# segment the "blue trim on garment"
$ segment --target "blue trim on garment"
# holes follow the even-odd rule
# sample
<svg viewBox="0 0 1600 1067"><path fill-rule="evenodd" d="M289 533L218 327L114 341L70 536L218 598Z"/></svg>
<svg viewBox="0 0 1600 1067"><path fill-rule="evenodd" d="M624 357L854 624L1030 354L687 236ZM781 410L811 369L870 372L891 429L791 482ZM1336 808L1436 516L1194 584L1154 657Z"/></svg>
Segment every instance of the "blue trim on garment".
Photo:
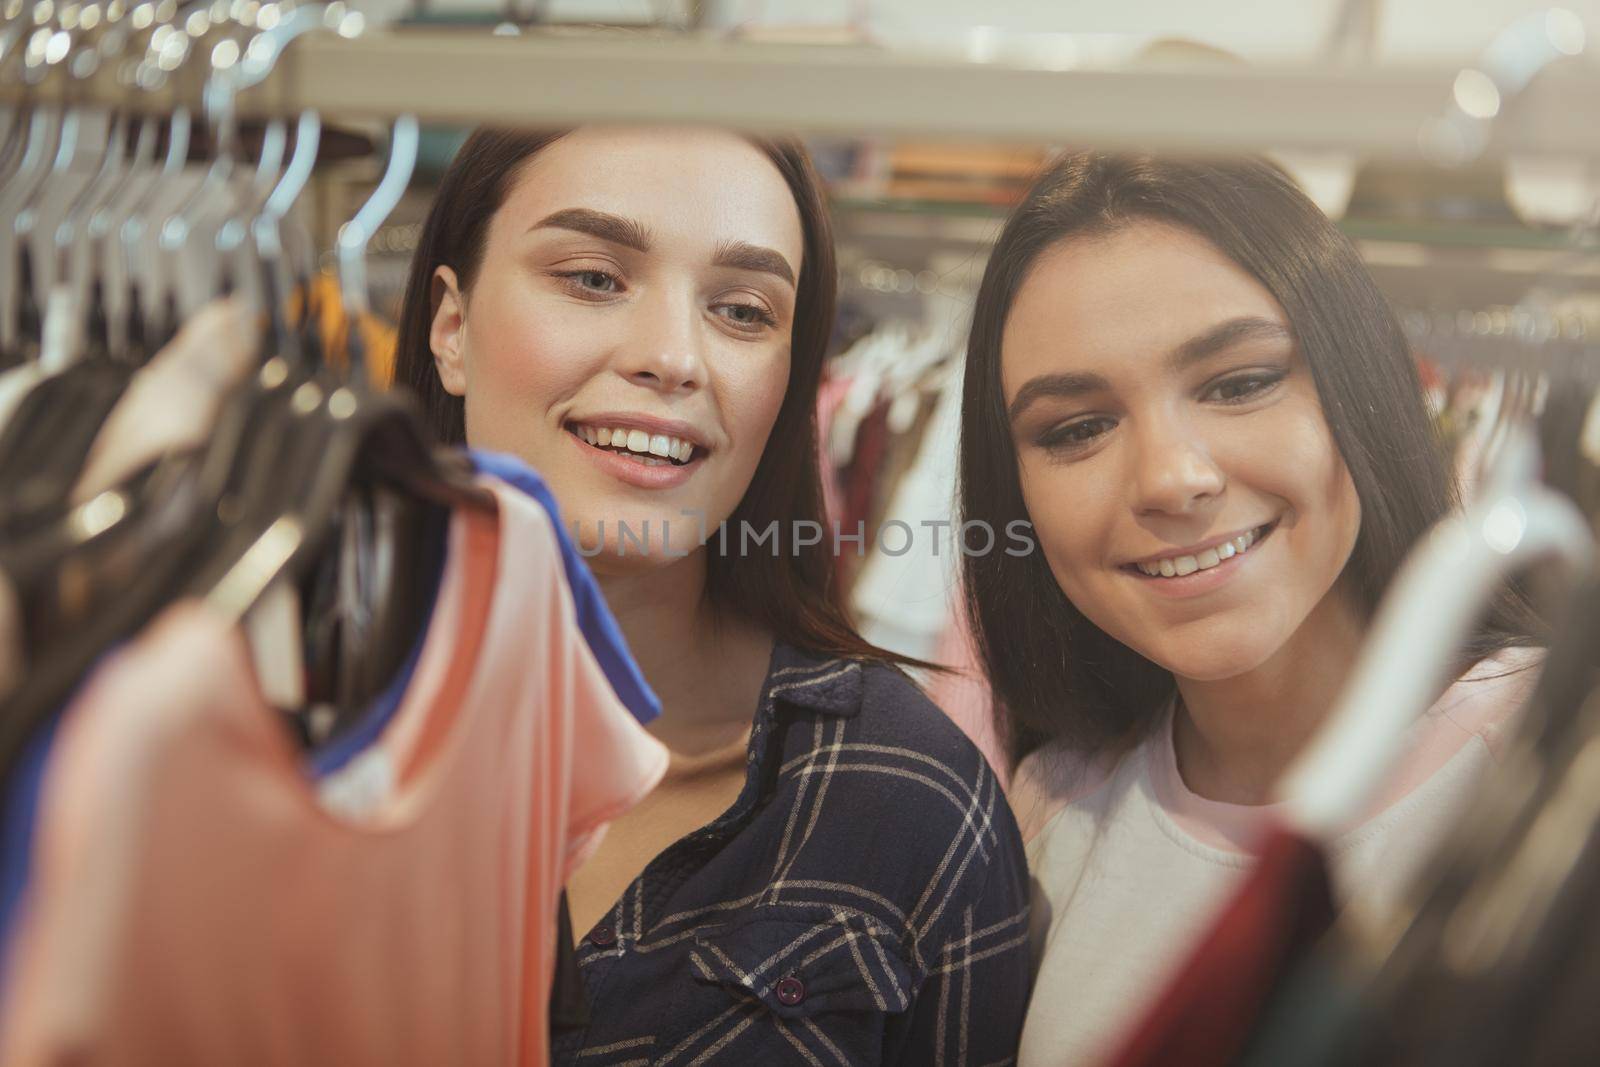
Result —
<svg viewBox="0 0 1600 1067"><path fill-rule="evenodd" d="M13 917L28 883L37 808L42 788L45 765L60 719L58 715L52 717L29 743L10 780L6 783L4 811L0 821L0 956L8 946Z"/></svg>
<svg viewBox="0 0 1600 1067"><path fill-rule="evenodd" d="M559 507L543 480L523 461L513 456L480 450L470 450L469 455L477 471L493 476L533 498L547 511L555 529L578 623L592 652L618 697L639 722L648 723L660 715L660 703L640 672L590 570L573 544L561 519Z"/></svg>
<svg viewBox="0 0 1600 1067"><path fill-rule="evenodd" d="M558 506L540 477L517 458L475 450L469 454L477 470L497 478L534 499L548 512L556 532L579 626L591 650L620 700L642 724L660 715L660 702L646 683L592 575L562 526ZM59 712L29 745L10 780L4 784L4 802L0 814L0 951L7 945L13 913L28 884L38 805L48 756L61 719ZM432 622L436 597L430 598L426 616L407 659L385 690L372 702L353 728L307 755L307 765L313 777L321 778L336 772L377 741L397 711L414 674ZM448 544L430 564L436 590L449 549ZM92 678L99 664L85 675Z"/></svg>

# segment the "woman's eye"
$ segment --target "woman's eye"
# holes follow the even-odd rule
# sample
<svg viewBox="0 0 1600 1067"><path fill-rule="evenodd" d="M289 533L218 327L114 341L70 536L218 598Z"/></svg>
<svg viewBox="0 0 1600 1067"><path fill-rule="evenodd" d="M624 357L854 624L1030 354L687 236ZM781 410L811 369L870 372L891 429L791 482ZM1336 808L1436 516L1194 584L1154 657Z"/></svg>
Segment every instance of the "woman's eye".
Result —
<svg viewBox="0 0 1600 1067"><path fill-rule="evenodd" d="M726 319L739 328L751 331L776 325L776 319L762 307L752 304L733 303L722 305L720 309Z"/></svg>
<svg viewBox="0 0 1600 1067"><path fill-rule="evenodd" d="M1284 372L1272 371L1239 375L1225 379L1213 385L1207 392L1207 396L1224 403L1237 403L1252 399L1268 391L1283 380Z"/></svg>
<svg viewBox="0 0 1600 1067"><path fill-rule="evenodd" d="M1040 446L1052 451L1069 452L1084 448L1115 427L1115 420L1102 416L1092 416L1060 424L1043 434L1038 441Z"/></svg>
<svg viewBox="0 0 1600 1067"><path fill-rule="evenodd" d="M556 277L560 278L572 292L581 296L590 296L611 295L621 291L620 278L610 272L596 269L587 270L557 272Z"/></svg>
<svg viewBox="0 0 1600 1067"><path fill-rule="evenodd" d="M615 291L617 280L613 275L602 271L591 270L579 272L575 275L575 279L584 287L601 292L610 292Z"/></svg>

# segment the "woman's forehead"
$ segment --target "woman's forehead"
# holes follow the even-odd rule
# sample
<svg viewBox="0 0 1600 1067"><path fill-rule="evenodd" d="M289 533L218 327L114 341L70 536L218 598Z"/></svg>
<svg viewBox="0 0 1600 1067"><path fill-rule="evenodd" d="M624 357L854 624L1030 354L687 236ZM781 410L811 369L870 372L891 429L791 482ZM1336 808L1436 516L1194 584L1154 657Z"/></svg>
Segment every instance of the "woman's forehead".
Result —
<svg viewBox="0 0 1600 1067"><path fill-rule="evenodd" d="M1004 349L1007 364L1044 358L1054 363L1077 354L1088 360L1137 360L1142 356L1157 357L1224 321L1245 316L1287 322L1276 300L1262 284L1207 239L1187 229L1158 222L1137 221L1106 235L1068 238L1043 252L1020 288L1006 322Z"/></svg>
<svg viewBox="0 0 1600 1067"><path fill-rule="evenodd" d="M660 243L715 246L733 240L773 247L798 266L804 242L798 207L783 175L760 148L732 132L700 127L583 127L551 144L520 170L501 211L518 232L557 211L581 208L633 221Z"/></svg>

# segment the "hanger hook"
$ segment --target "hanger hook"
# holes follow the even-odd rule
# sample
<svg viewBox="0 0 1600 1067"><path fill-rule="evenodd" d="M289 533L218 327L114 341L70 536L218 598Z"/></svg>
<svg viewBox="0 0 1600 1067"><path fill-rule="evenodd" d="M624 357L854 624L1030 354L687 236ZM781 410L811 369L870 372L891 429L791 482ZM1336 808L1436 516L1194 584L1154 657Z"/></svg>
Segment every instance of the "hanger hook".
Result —
<svg viewBox="0 0 1600 1067"><path fill-rule="evenodd" d="M399 203L411 179L419 153L420 139L419 122L413 114L397 117L392 133L389 163L376 189L351 220L341 227L337 241L341 296L347 315L352 318L370 309L367 287L366 248L377 229Z"/></svg>

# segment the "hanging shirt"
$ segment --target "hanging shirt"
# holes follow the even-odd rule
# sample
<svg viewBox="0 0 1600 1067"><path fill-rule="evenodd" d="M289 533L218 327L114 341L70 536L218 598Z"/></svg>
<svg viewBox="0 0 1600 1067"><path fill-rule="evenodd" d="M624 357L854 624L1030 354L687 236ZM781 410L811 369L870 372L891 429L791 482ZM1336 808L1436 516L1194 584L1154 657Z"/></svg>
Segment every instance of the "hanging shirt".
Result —
<svg viewBox="0 0 1600 1067"><path fill-rule="evenodd" d="M548 513L560 550L562 565L573 601L576 620L591 651L621 701L641 723L648 723L660 715L660 701L645 681L589 569L562 525L558 506L543 480L517 457L478 450L469 453L475 469L520 490ZM347 733L312 754L311 761L318 773L326 775L350 763L382 733L398 705L398 696L408 684L421 650L416 647L393 681ZM439 596L444 598L450 587L447 580Z"/></svg>
<svg viewBox="0 0 1600 1067"><path fill-rule="evenodd" d="M73 501L83 501L116 485L145 464L168 453L196 447L205 441L230 390L259 367L258 336L249 307L241 300L226 299L209 302L188 319L177 336L136 372L100 429L74 486Z"/></svg>
<svg viewBox="0 0 1600 1067"><path fill-rule="evenodd" d="M1059 811L1022 801L1024 826L1042 826L1029 842L1029 857L1035 883L1035 952L1041 957L1018 1062L1021 1067L1066 1067L1103 1063L1116 1050L1255 864L1265 830L1277 822L1274 807L1227 804L1203 799L1186 788L1176 765L1170 712L1148 741L1110 768L1087 769L1041 754L1031 757L1019 776L1042 784ZM1512 649L1486 659L1450 688L1415 725L1404 765L1367 818L1327 847L1336 901L1355 901L1380 913L1398 899L1496 758L1512 721L1532 688L1538 652Z"/></svg>
<svg viewBox="0 0 1600 1067"><path fill-rule="evenodd" d="M28 392L46 376L36 360L21 365L0 371L0 429L2 429Z"/></svg>
<svg viewBox="0 0 1600 1067"><path fill-rule="evenodd" d="M553 527L542 507L491 478L499 515L461 512L469 545L456 612L435 611L412 684L382 741L395 764L391 783L332 814L305 776L301 755L256 689L243 637L198 603L178 604L97 672L63 717L45 767L34 866L7 961L0 1060L15 1067L37 1064L543 1064L559 887L608 822L650 789L665 769L666 754L621 705L576 625Z"/></svg>
<svg viewBox="0 0 1600 1067"><path fill-rule="evenodd" d="M475 470L494 477L520 490L545 509L553 526L579 626L590 644L591 651L623 703L640 722L647 723L659 716L662 707L629 653L622 633L607 605L596 581L570 537L562 521L558 504L543 480L522 460L514 456L474 449L470 454Z"/></svg>

